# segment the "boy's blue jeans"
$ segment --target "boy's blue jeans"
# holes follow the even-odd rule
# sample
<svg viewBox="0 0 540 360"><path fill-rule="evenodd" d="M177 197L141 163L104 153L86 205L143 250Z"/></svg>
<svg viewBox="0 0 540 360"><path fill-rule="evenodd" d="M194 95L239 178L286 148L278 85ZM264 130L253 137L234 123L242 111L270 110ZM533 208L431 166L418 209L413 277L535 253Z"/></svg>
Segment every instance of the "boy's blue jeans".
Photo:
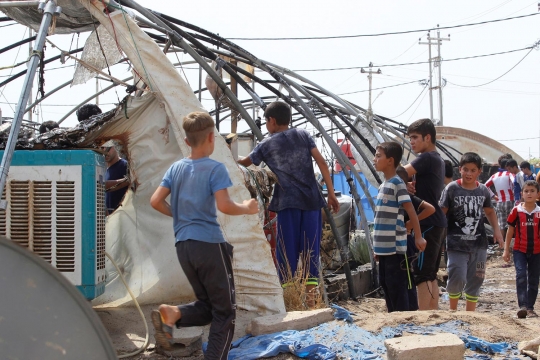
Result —
<svg viewBox="0 0 540 360"><path fill-rule="evenodd" d="M520 308L524 307L532 311L537 298L540 276L540 254L528 254L514 250L513 252L516 275L516 286L518 301L518 305Z"/></svg>

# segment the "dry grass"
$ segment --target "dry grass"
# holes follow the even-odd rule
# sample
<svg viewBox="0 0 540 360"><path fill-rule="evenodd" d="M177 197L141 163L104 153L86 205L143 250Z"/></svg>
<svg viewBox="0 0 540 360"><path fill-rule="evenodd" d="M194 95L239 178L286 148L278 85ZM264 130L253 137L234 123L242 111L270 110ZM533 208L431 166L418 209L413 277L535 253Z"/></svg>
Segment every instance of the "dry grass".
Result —
<svg viewBox="0 0 540 360"><path fill-rule="evenodd" d="M297 270L295 274L293 274L288 263L286 265L286 269L280 269L282 277L284 283L283 294L286 311L300 311L318 309L326 307L322 296L324 289L322 280L320 277L318 286L308 285L307 284L309 276L309 263L310 259L309 254L305 254L301 253L299 259Z"/></svg>

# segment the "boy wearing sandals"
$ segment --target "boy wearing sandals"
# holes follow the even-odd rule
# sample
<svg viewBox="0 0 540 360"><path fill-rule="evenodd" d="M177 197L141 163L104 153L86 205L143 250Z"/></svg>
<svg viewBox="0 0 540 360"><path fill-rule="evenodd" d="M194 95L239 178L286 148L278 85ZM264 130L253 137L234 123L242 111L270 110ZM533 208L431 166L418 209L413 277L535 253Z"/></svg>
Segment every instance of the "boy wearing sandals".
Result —
<svg viewBox="0 0 540 360"><path fill-rule="evenodd" d="M255 214L258 212L256 199L245 200L241 205L230 199L227 189L232 185L227 169L223 164L209 158L215 149L214 120L205 112L193 112L184 117L182 126L186 134L186 144L191 147L191 155L173 164L165 174L160 185L151 198L151 205L158 211L173 218L176 241L176 252L181 266L194 291L197 300L189 304L176 306L160 305L158 311L152 311L152 321L156 331L156 342L164 348L170 350L173 326L182 327L211 325L205 359L227 359L234 331L234 322L236 314L235 293L232 265L233 248L224 238L217 220L216 207L223 213L229 215ZM170 205L166 200L170 194Z"/></svg>
<svg viewBox="0 0 540 360"><path fill-rule="evenodd" d="M503 243L501 231L498 225L497 216L491 204L491 196L487 187L477 181L482 169L482 161L479 155L475 153L469 152L462 155L459 166L461 178L448 184L443 191L439 204L442 210L446 214L448 221L448 228L447 232L448 276L447 290L450 300L450 310L457 310L458 302L464 292L466 303L466 311L475 311L481 286L484 282L488 243L484 225L484 215L493 228L494 238L502 248Z"/></svg>
<svg viewBox="0 0 540 360"><path fill-rule="evenodd" d="M405 184L395 172L403 155L403 150L400 144L396 142L384 142L377 146L373 161L376 170L383 172L385 180L380 186L375 205L373 248L374 253L379 262L379 281L384 293L388 311L410 311L408 287L410 276L406 253L407 249L407 232L404 220L404 214L407 213L412 223L415 235L415 247L420 251L424 250L426 243L421 234L419 222Z"/></svg>
<svg viewBox="0 0 540 360"><path fill-rule="evenodd" d="M508 217L508 229L505 241L505 249L503 254L503 258L506 262L510 262L510 251L511 241L515 234L513 253L514 261L516 272L516 286L519 310L517 314L518 318L533 317L538 317L534 310L534 306L538 294L538 290L540 275L540 207L536 203L536 199L540 191L540 186L535 180L528 180L524 182L521 193L523 202L514 207Z"/></svg>

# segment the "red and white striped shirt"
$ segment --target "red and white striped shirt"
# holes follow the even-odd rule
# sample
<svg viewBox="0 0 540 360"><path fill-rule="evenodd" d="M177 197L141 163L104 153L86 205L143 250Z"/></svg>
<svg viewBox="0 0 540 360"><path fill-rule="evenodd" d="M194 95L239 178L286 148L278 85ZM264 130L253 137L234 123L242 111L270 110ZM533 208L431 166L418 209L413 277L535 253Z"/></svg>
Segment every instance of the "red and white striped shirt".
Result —
<svg viewBox="0 0 540 360"><path fill-rule="evenodd" d="M488 188L493 185L495 188L498 198L498 202L514 201L513 185L514 179L514 175L507 171L503 171L499 170L499 171L491 176L485 184Z"/></svg>
<svg viewBox="0 0 540 360"><path fill-rule="evenodd" d="M540 207L537 205L531 213L528 213L522 205L524 204L520 204L513 208L507 219L509 225L515 228L515 235L514 250L529 254L536 254L540 253Z"/></svg>

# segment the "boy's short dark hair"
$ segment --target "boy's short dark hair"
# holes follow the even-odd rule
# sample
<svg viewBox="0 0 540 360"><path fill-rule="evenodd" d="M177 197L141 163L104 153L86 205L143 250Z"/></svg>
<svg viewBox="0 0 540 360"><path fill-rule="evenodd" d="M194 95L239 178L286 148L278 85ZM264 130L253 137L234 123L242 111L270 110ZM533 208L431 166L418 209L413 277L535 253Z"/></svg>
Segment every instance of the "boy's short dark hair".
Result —
<svg viewBox="0 0 540 360"><path fill-rule="evenodd" d="M517 167L518 165L516 160L514 159L509 159L506 163L506 167Z"/></svg>
<svg viewBox="0 0 540 360"><path fill-rule="evenodd" d="M102 110L95 104L87 104L82 106L76 111L76 115L79 122L89 119L92 116L97 115L102 113Z"/></svg>
<svg viewBox="0 0 540 360"><path fill-rule="evenodd" d="M184 117L182 126L186 134L187 139L191 147L196 147L202 143L203 143L205 138L209 133L214 131L214 121L208 113L204 112L193 112Z"/></svg>
<svg viewBox="0 0 540 360"><path fill-rule="evenodd" d="M522 190L527 186L531 186L536 188L537 192L540 192L540 184L534 180L527 180L526 182L525 180Z"/></svg>
<svg viewBox="0 0 540 360"><path fill-rule="evenodd" d="M477 154L473 152L467 152L462 155L459 165L461 167L465 165L466 164L472 164L476 165L478 169L482 169L482 161L481 157Z"/></svg>
<svg viewBox="0 0 540 360"><path fill-rule="evenodd" d="M52 121L47 121L42 123L39 128L39 133L42 134L51 131L52 129L59 128L59 124L55 121L54 121L50 120Z"/></svg>
<svg viewBox="0 0 540 360"><path fill-rule="evenodd" d="M525 161L524 161L522 162L521 162L519 166L521 170L526 169L531 170L531 166L529 162Z"/></svg>
<svg viewBox="0 0 540 360"><path fill-rule="evenodd" d="M292 115L291 110L288 105L284 102L280 101L276 101L269 104L265 110L264 115L267 121L271 117L275 118L278 125L288 125L291 123Z"/></svg>
<svg viewBox="0 0 540 360"><path fill-rule="evenodd" d="M431 141L434 145L436 142L436 130L434 124L431 120L426 118L427 119L422 119L415 121L411 124L409 126L407 130L407 135L410 135L412 133L416 133L420 134L424 138L428 133L431 137Z"/></svg>
<svg viewBox="0 0 540 360"><path fill-rule="evenodd" d="M499 164L501 169L505 169L507 167L508 159L504 158L503 158L499 160Z"/></svg>
<svg viewBox="0 0 540 360"><path fill-rule="evenodd" d="M409 176L407 170L402 166L398 166L396 169L396 173L405 183L409 181Z"/></svg>
<svg viewBox="0 0 540 360"><path fill-rule="evenodd" d="M448 178L453 178L453 165L451 161L449 160L444 160L445 166L445 177Z"/></svg>
<svg viewBox="0 0 540 360"><path fill-rule="evenodd" d="M384 142L377 145L376 149L380 149L384 152L386 157L389 158L393 158L394 162L394 167L396 168L399 166L401 159L403 155L403 149L401 145L399 143L395 142Z"/></svg>
<svg viewBox="0 0 540 360"><path fill-rule="evenodd" d="M512 159L512 155L508 153L504 154L503 154L498 158L498 162L501 168L505 168L504 167L502 164L502 160L507 160Z"/></svg>

